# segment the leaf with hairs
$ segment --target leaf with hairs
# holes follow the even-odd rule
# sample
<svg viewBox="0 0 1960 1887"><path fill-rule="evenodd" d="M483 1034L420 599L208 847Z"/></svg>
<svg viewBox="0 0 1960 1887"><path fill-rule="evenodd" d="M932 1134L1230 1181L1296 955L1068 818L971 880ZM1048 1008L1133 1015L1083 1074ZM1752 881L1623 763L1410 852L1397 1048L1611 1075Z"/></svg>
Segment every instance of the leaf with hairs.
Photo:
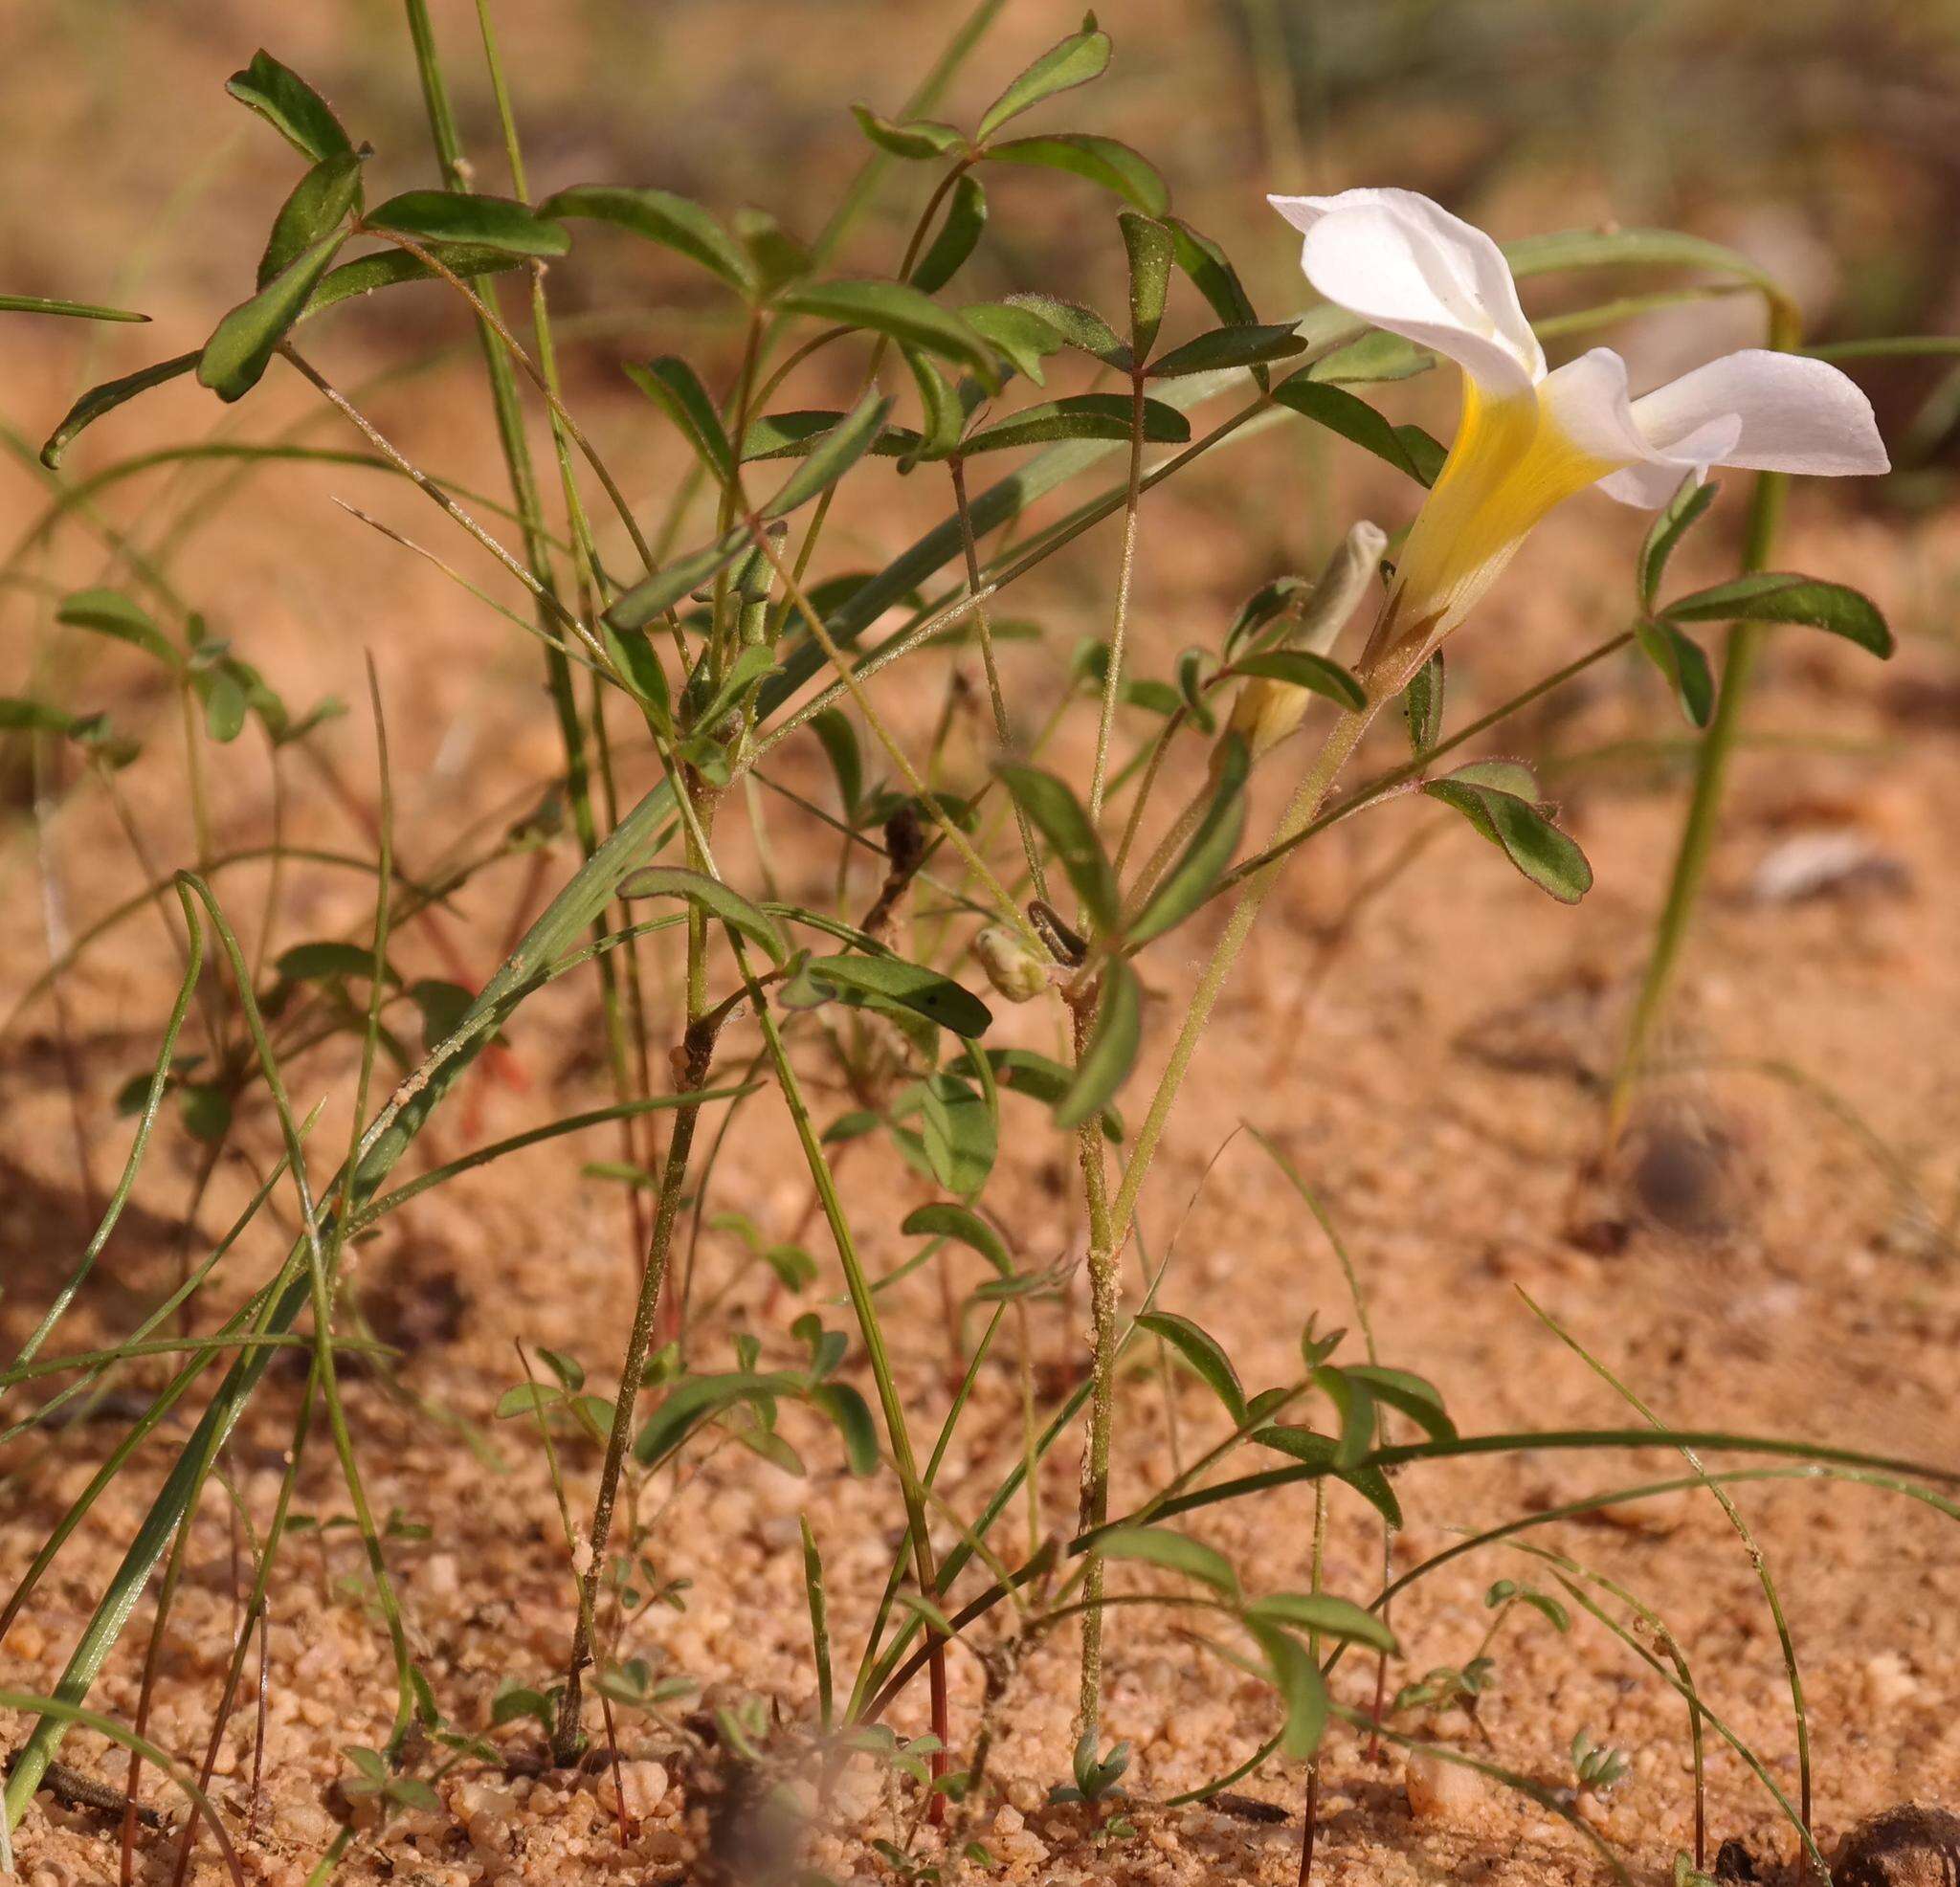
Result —
<svg viewBox="0 0 1960 1887"><path fill-rule="evenodd" d="M916 1209L901 1224L901 1232L907 1235L927 1235L953 1239L981 1254L1004 1278L1013 1276L1013 1261L998 1232L969 1207L938 1201Z"/></svg>
<svg viewBox="0 0 1960 1887"><path fill-rule="evenodd" d="M733 473L733 452L716 407L692 366L677 356L661 356L643 365L629 362L624 370L635 386L669 415L701 460L719 482L725 482Z"/></svg>
<svg viewBox="0 0 1960 1887"><path fill-rule="evenodd" d="M1023 70L987 109L976 127L976 140L984 142L1004 124L1052 96L1092 81L1106 69L1113 50L1108 34L1087 24L1082 31L1064 38Z"/></svg>
<svg viewBox="0 0 1960 1887"><path fill-rule="evenodd" d="M962 175L954 186L939 231L911 272L909 284L929 295L945 286L971 255L985 230L989 212L985 190L977 179L969 173Z"/></svg>
<svg viewBox="0 0 1960 1887"><path fill-rule="evenodd" d="M1236 1371L1219 1343L1192 1321L1173 1313L1151 1311L1139 1314L1135 1323L1171 1343L1222 1402L1236 1428L1245 1423L1247 1412L1246 1397Z"/></svg>
<svg viewBox="0 0 1960 1887"><path fill-rule="evenodd" d="M664 896L683 898L759 945L779 967L788 962L788 944L771 918L726 884L704 874L679 867L649 867L628 874L616 888L620 899Z"/></svg>
<svg viewBox="0 0 1960 1887"><path fill-rule="evenodd" d="M1128 1075L1136 1057L1141 1037L1141 985L1125 958L1113 958L1104 970L1104 984L1094 1025L1070 1089L1054 1109L1055 1123L1065 1130L1078 1127L1102 1111Z"/></svg>
<svg viewBox="0 0 1960 1887"><path fill-rule="evenodd" d="M335 231L303 251L271 281L223 318L199 354L196 378L229 403L237 400L257 384L278 344L293 326L345 238L345 231Z"/></svg>
<svg viewBox="0 0 1960 1887"><path fill-rule="evenodd" d="M1184 1574L1236 1600L1239 1589L1238 1578L1230 1562L1220 1552L1188 1536L1158 1525L1130 1525L1114 1527L1098 1538L1095 1545L1105 1559L1145 1563Z"/></svg>
<svg viewBox="0 0 1960 1887"><path fill-rule="evenodd" d="M1167 210L1170 194L1160 173L1140 152L1117 139L1093 134L1068 133L1014 139L989 146L980 154L984 160L1054 169L1075 174L1110 191L1154 218Z"/></svg>
<svg viewBox="0 0 1960 1887"><path fill-rule="evenodd" d="M422 242L463 243L512 255L551 257L565 255L570 247L570 234L562 225L525 204L510 198L445 190L414 190L396 195L366 213L365 221L371 228L396 232Z"/></svg>
<svg viewBox="0 0 1960 1887"><path fill-rule="evenodd" d="M226 83L227 92L263 119L313 164L352 151L351 142L324 99L294 72L260 48L246 68L233 75Z"/></svg>
<svg viewBox="0 0 1960 1887"><path fill-rule="evenodd" d="M1037 404L976 431L960 445L961 456L1079 438L1129 439L1133 424L1132 403L1126 394L1085 393ZM1182 443L1191 438L1189 421L1178 411L1154 400L1145 401L1143 435L1148 442Z"/></svg>
<svg viewBox="0 0 1960 1887"><path fill-rule="evenodd" d="M671 249L716 275L746 299L752 297L757 287L751 260L728 232L704 207L668 190L610 186L579 186L555 192L537 207L546 217L604 220L650 241Z"/></svg>

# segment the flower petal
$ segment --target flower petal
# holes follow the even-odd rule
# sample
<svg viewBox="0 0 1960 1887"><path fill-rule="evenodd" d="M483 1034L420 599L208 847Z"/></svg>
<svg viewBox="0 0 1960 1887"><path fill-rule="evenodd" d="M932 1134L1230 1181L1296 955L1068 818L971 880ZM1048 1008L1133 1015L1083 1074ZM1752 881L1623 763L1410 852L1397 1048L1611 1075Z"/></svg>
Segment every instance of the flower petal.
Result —
<svg viewBox="0 0 1960 1887"><path fill-rule="evenodd" d="M1652 447L1677 457L1687 454L1690 437L1712 420L1731 415L1739 422L1737 437L1714 461L1743 468L1821 476L1875 475L1890 469L1868 398L1844 373L1827 363L1793 354L1762 350L1745 350L1718 359L1634 402L1633 420Z"/></svg>
<svg viewBox="0 0 1960 1887"><path fill-rule="evenodd" d="M1544 376L1544 355L1520 306L1514 280L1499 248L1489 236L1416 192L1398 189L1356 189L1326 197L1268 197L1276 210L1306 236L1301 264L1311 284L1325 298L1379 326L1452 358L1497 397L1523 391Z"/></svg>
<svg viewBox="0 0 1960 1887"><path fill-rule="evenodd" d="M1663 451L1639 428L1630 397L1625 364L1612 348L1592 349L1551 372L1539 388L1548 424L1582 457L1599 465L1619 468L1598 481L1603 491L1621 501L1643 508L1659 508L1689 476L1699 477L1737 443L1741 423L1731 414L1713 418Z"/></svg>

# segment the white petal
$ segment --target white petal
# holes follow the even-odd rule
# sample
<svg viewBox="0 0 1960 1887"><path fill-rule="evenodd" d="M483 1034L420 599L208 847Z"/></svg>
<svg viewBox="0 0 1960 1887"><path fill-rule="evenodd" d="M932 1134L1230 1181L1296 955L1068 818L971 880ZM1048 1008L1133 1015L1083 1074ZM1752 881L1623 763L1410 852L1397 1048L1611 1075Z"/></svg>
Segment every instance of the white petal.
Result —
<svg viewBox="0 0 1960 1887"><path fill-rule="evenodd" d="M1623 467L1599 480L1601 490L1622 502L1644 508L1659 508L1689 475L1699 477L1736 444L1741 425L1734 415L1722 415L1661 451L1640 429L1629 395L1626 364L1614 350L1600 346L1553 370L1540 386L1540 398L1549 422L1576 452L1596 462Z"/></svg>
<svg viewBox="0 0 1960 1887"><path fill-rule="evenodd" d="M1725 414L1693 431L1667 454L1651 450L1642 459L1600 480L1597 488L1612 499L1637 508L1655 510L1664 505L1686 477L1693 477L1699 484L1712 465L1726 463L1740 435L1742 423L1738 414Z"/></svg>
<svg viewBox="0 0 1960 1887"><path fill-rule="evenodd" d="M1415 192L1397 189L1357 189L1327 197L1268 197L1276 210L1306 236L1301 264L1311 284L1326 299L1379 326L1452 358L1497 398L1525 390L1544 375L1544 357L1519 303L1514 280L1499 248L1489 236Z"/></svg>
<svg viewBox="0 0 1960 1887"><path fill-rule="evenodd" d="M1872 475L1890 470L1869 401L1849 378L1828 363L1791 354L1749 349L1715 360L1633 403L1633 419L1651 446L1672 456L1690 455L1691 437L1711 421L1732 415L1738 423L1736 438L1706 462L1816 476Z"/></svg>

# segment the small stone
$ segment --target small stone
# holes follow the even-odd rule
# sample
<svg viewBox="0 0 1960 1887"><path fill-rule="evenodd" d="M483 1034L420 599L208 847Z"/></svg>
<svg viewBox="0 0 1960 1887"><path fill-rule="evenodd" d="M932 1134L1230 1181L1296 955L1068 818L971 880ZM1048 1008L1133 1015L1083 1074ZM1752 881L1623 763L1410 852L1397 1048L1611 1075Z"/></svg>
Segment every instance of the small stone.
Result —
<svg viewBox="0 0 1960 1887"><path fill-rule="evenodd" d="M1459 1822L1471 1818L1482 1801L1485 1793L1481 1777L1474 1770L1423 1747L1410 1750L1403 1783L1413 1819L1422 1823Z"/></svg>
<svg viewBox="0 0 1960 1887"><path fill-rule="evenodd" d="M1866 1819L1847 1835L1833 1865L1833 1877L1839 1887L1949 1887L1960 1874L1960 1817L1943 1809L1904 1803Z"/></svg>
<svg viewBox="0 0 1960 1887"><path fill-rule="evenodd" d="M619 1765L617 1785L611 1765L602 1775L597 1786L597 1798L609 1813L617 1813L622 1790L628 1817L636 1820L650 1817L667 1791L669 1779L665 1765L654 1760L627 1761Z"/></svg>
<svg viewBox="0 0 1960 1887"><path fill-rule="evenodd" d="M1903 1656L1896 1652L1884 1651L1873 1655L1864 1666L1866 1692L1871 1704L1880 1708L1892 1707L1906 1701L1918 1694L1919 1684L1908 1669Z"/></svg>

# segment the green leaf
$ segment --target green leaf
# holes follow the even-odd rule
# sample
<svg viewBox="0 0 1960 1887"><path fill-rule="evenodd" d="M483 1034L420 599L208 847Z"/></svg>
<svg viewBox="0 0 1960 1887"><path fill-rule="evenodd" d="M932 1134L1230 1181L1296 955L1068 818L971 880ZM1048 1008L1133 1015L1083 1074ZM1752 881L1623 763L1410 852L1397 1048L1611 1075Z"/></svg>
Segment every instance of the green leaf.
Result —
<svg viewBox="0 0 1960 1887"><path fill-rule="evenodd" d="M1383 1619L1354 1602L1329 1594L1280 1592L1261 1596L1246 1605L1245 1617L1271 1624L1290 1627L1362 1644L1392 1654L1400 1649L1396 1637Z"/></svg>
<svg viewBox="0 0 1960 1887"><path fill-rule="evenodd" d="M1072 789L1057 775L1022 763L1004 763L994 769L1013 796L1053 847L1056 856L1100 930L1114 931L1120 916L1120 895L1115 875L1100 839Z"/></svg>
<svg viewBox="0 0 1960 1887"><path fill-rule="evenodd" d="M1329 1398L1340 1419L1341 1431L1332 1459L1336 1470L1349 1470L1370 1452L1377 1436L1375 1401L1370 1387L1355 1380L1349 1371L1334 1365L1321 1364L1311 1370L1313 1385Z"/></svg>
<svg viewBox="0 0 1960 1887"><path fill-rule="evenodd" d="M1403 710L1414 754L1422 754L1437 745L1442 736L1446 677L1443 651L1438 647L1407 684L1403 698Z"/></svg>
<svg viewBox="0 0 1960 1887"><path fill-rule="evenodd" d="M896 957L836 956L812 959L806 967L809 975L839 988L870 993L900 1005L969 1040L984 1033L993 1019L988 1007L967 989L938 972Z"/></svg>
<svg viewBox="0 0 1960 1887"><path fill-rule="evenodd" d="M194 350L94 387L81 395L43 444L39 455L42 465L56 470L67 448L78 434L98 419L145 391L193 371L201 355Z"/></svg>
<svg viewBox="0 0 1960 1887"><path fill-rule="evenodd" d="M1313 377L1311 367L1299 370L1273 388L1273 400L1348 439L1427 487L1434 482L1445 450L1424 433L1420 436L1427 446L1414 445L1420 429L1392 426L1376 410L1355 396Z"/></svg>
<svg viewBox="0 0 1960 1887"><path fill-rule="evenodd" d="M644 1466L653 1467L671 1455L703 1421L744 1401L764 1408L772 1407L774 1396L798 1393L805 1388L798 1378L782 1371L760 1376L747 1370L685 1377L676 1384L641 1429L634 1443L635 1457Z"/></svg>
<svg viewBox="0 0 1960 1887"><path fill-rule="evenodd" d="M303 308L301 320L307 320L343 301L400 283L437 279L436 272L427 262L399 249L391 248L340 264L326 275ZM523 255L466 243L430 243L423 246L451 272L466 279L523 267Z"/></svg>
<svg viewBox="0 0 1960 1887"><path fill-rule="evenodd" d="M1192 373L1248 367L1303 352L1305 344L1291 324L1246 324L1217 327L1168 352L1147 369L1151 378L1168 378Z"/></svg>
<svg viewBox="0 0 1960 1887"><path fill-rule="evenodd" d="M779 967L788 962L788 946L777 925L764 911L723 882L697 872L678 867L649 867L628 874L619 884L616 896L627 899L644 897L666 896L682 898L758 944Z"/></svg>
<svg viewBox="0 0 1960 1887"><path fill-rule="evenodd" d="M1850 588L1787 572L1757 572L1677 599L1667 605L1662 616L1677 622L1737 621L1801 624L1835 633L1882 658L1892 655L1895 640L1882 613L1866 595Z"/></svg>
<svg viewBox="0 0 1960 1887"><path fill-rule="evenodd" d="M600 634L607 652L645 710L651 716L663 734L671 734L673 725L671 696L665 672L654 644L643 630L616 631L610 622L601 621Z"/></svg>
<svg viewBox="0 0 1960 1887"><path fill-rule="evenodd" d="M397 195L366 213L365 221L369 227L394 231L420 241L466 243L499 253L526 256L558 256L568 252L571 237L562 225L514 198L443 190L413 190Z"/></svg>
<svg viewBox="0 0 1960 1887"><path fill-rule="evenodd" d="M992 356L982 337L955 313L945 308L916 287L893 280L842 279L810 284L783 297L779 304L784 312L882 334L902 344L962 363L991 381L994 372Z"/></svg>
<svg viewBox="0 0 1960 1887"><path fill-rule="evenodd" d="M1132 402L1127 394L1086 393L1037 404L976 431L960 446L962 456L1067 439L1095 438L1127 441L1133 427ZM1149 442L1183 443L1191 437L1189 421L1183 413L1155 400L1144 401L1144 438Z"/></svg>
<svg viewBox="0 0 1960 1887"><path fill-rule="evenodd" d="M1115 958L1108 963L1095 1022L1070 1090L1054 1108L1055 1125L1068 1130L1080 1126L1102 1111L1125 1079L1135 1059L1141 1037L1141 985L1126 959Z"/></svg>
<svg viewBox="0 0 1960 1887"><path fill-rule="evenodd" d="M1247 811L1244 788L1250 771L1249 751L1243 738L1231 734L1221 745L1214 775L1212 796L1189 842L1137 916L1125 929L1125 945L1130 949L1172 928L1199 906L1233 857L1242 834Z"/></svg>
<svg viewBox="0 0 1960 1887"><path fill-rule="evenodd" d="M1165 311L1174 249L1172 233L1161 222L1132 211L1119 211L1119 223L1127 255L1129 277L1130 338L1133 359L1140 363L1147 360L1157 337Z"/></svg>
<svg viewBox="0 0 1960 1887"><path fill-rule="evenodd" d="M1235 327L1257 324L1256 310L1236 270L1221 246L1175 215L1163 218L1172 233L1176 264L1183 271L1222 322Z"/></svg>
<svg viewBox="0 0 1960 1887"><path fill-rule="evenodd" d="M1235 1599L1239 1589L1237 1577L1228 1559L1214 1549L1185 1535L1161 1526L1117 1526L1100 1537L1096 1543L1104 1559L1142 1562L1181 1573Z"/></svg>
<svg viewBox="0 0 1960 1887"><path fill-rule="evenodd" d="M926 357L908 347L902 350L919 391L922 412L919 443L901 458L900 471L908 471L916 462L944 460L959 445L959 435L966 419L966 409L950 385Z"/></svg>
<svg viewBox="0 0 1960 1887"><path fill-rule="evenodd" d="M1445 1410L1440 1393L1430 1381L1413 1372L1377 1365L1348 1365L1346 1374L1368 1387L1374 1399L1414 1419L1434 1439L1446 1441L1455 1439L1459 1431Z"/></svg>
<svg viewBox="0 0 1960 1887"><path fill-rule="evenodd" d="M537 1354L566 1389L576 1391L584 1388L587 1375L582 1365L574 1359L561 1352L539 1345Z"/></svg>
<svg viewBox="0 0 1960 1887"><path fill-rule="evenodd" d="M1108 66L1112 49L1108 34L1087 26L1083 31L1063 39L1026 68L985 111L975 131L976 140L983 143L1004 124L1048 98L1093 80Z"/></svg>
<svg viewBox="0 0 1960 1887"><path fill-rule="evenodd" d="M584 185L556 192L538 207L545 216L605 220L680 254L715 274L747 299L757 287L750 260L740 245L709 211L691 200L662 189Z"/></svg>
<svg viewBox="0 0 1960 1887"><path fill-rule="evenodd" d="M301 253L277 278L222 318L199 356L196 378L229 403L241 397L261 378L273 353L296 321L346 237L344 231L333 232Z"/></svg>
<svg viewBox="0 0 1960 1887"><path fill-rule="evenodd" d="M826 433L779 490L763 506L760 514L766 521L783 517L817 496L841 477L863 455L877 438L893 403L870 388L856 407Z"/></svg>
<svg viewBox="0 0 1960 1887"><path fill-rule="evenodd" d="M867 139L889 155L912 161L930 160L964 146L965 139L955 127L930 121L917 120L896 122L880 115L864 104L853 103L850 110Z"/></svg>
<svg viewBox="0 0 1960 1887"><path fill-rule="evenodd" d="M247 696L236 677L224 666L201 672L194 678L194 687L203 704L207 732L217 744L230 744L243 730L247 713Z"/></svg>
<svg viewBox="0 0 1960 1887"><path fill-rule="evenodd" d="M305 250L336 231L361 203L363 157L349 150L323 159L305 173L279 210L257 269L256 283L262 289Z"/></svg>
<svg viewBox="0 0 1960 1887"><path fill-rule="evenodd" d="M826 1382L812 1386L806 1392L809 1402L829 1417L836 1427L843 1441L850 1471L861 1477L877 1472L880 1460L878 1431L864 1398L856 1388L841 1383Z"/></svg>
<svg viewBox="0 0 1960 1887"><path fill-rule="evenodd" d="M167 667L176 669L182 666L183 656L141 606L119 590L92 588L72 593L61 601L56 611L56 622L114 637L143 650Z"/></svg>
<svg viewBox="0 0 1960 1887"><path fill-rule="evenodd" d="M213 1084L186 1083L180 1088L179 1097L185 1129L191 1137L206 1144L214 1144L222 1141L230 1130L233 1117L233 1100L223 1088Z"/></svg>
<svg viewBox="0 0 1960 1887"><path fill-rule="evenodd" d="M953 1239L978 1253L1004 1277L1013 1276L1013 1260L995 1229L968 1207L940 1201L915 1209L902 1223L900 1230L905 1235L928 1235Z"/></svg>
<svg viewBox="0 0 1960 1887"><path fill-rule="evenodd" d="M1248 1407L1238 1375L1221 1345L1196 1323L1177 1314L1151 1311L1138 1315L1137 1325L1157 1335L1174 1346L1221 1401L1236 1427L1244 1424Z"/></svg>
<svg viewBox="0 0 1960 1887"><path fill-rule="evenodd" d="M1271 1426L1257 1431L1251 1439L1300 1461L1329 1470L1335 1477L1355 1490L1378 1511L1390 1526L1399 1529L1403 1524L1403 1514L1392 1485L1380 1469L1369 1467L1348 1469L1334 1467L1339 1444L1331 1437L1302 1427Z"/></svg>
<svg viewBox="0 0 1960 1887"><path fill-rule="evenodd" d="M1313 380L1346 385L1397 381L1427 371L1435 366L1436 356L1402 337L1377 329L1319 358L1307 370Z"/></svg>
<svg viewBox="0 0 1960 1887"><path fill-rule="evenodd" d="M1208 651L1197 648L1188 648L1179 655L1176 671L1178 690L1190 718L1202 733L1209 735L1215 731L1216 722L1204 686L1216 668Z"/></svg>
<svg viewBox="0 0 1960 1887"><path fill-rule="evenodd" d="M751 543L747 532L738 526L705 548L667 566L633 587L617 599L605 613L605 621L621 631L639 630L717 574Z"/></svg>
<svg viewBox="0 0 1960 1887"><path fill-rule="evenodd" d="M1682 537L1708 509L1720 487L1691 476L1679 486L1664 507L1658 513L1642 545L1637 565L1637 592L1641 610L1652 612L1667 563Z"/></svg>
<svg viewBox="0 0 1960 1887"><path fill-rule="evenodd" d="M1000 1087L1054 1107L1064 1098L1075 1078L1073 1071L1054 1058L1027 1049L987 1050L989 1066ZM1121 1117L1114 1108L1105 1108L1102 1119L1106 1139L1119 1143L1125 1134Z"/></svg>
<svg viewBox="0 0 1960 1887"><path fill-rule="evenodd" d="M351 142L324 100L295 73L260 48L245 69L233 75L225 86L229 94L263 118L298 150L315 164L352 151Z"/></svg>
<svg viewBox="0 0 1960 1887"><path fill-rule="evenodd" d="M53 706L27 699L0 697L0 730L31 730L65 734L76 724L76 718Z"/></svg>
<svg viewBox="0 0 1960 1887"><path fill-rule="evenodd" d="M1038 312L1008 302L987 302L969 305L961 311L963 319L981 335L1017 370L1038 387L1046 383L1041 360L1067 344L1063 335Z"/></svg>
<svg viewBox="0 0 1960 1887"><path fill-rule="evenodd" d="M35 314L119 322L146 323L152 319L145 314L106 306L28 296L0 295L0 312Z"/></svg>
<svg viewBox="0 0 1960 1887"><path fill-rule="evenodd" d="M1468 784L1490 788L1522 799L1534 806L1540 802L1540 796L1535 776L1526 763L1511 758L1495 757L1471 763L1458 768L1452 777Z"/></svg>
<svg viewBox="0 0 1960 1887"><path fill-rule="evenodd" d="M981 155L987 160L1055 169L1076 174L1118 195L1153 217L1162 215L1169 203L1169 191L1155 167L1132 147L1115 139L1088 134L1058 134L1022 138L989 146Z"/></svg>
<svg viewBox="0 0 1960 1887"><path fill-rule="evenodd" d="M894 1110L895 1117L907 1118L916 1111L922 1122L918 1137L927 1168L942 1187L963 1199L970 1199L982 1190L997 1153L994 1118L981 1095L965 1081L947 1073L938 1073L909 1089L906 1100Z"/></svg>
<svg viewBox="0 0 1960 1887"><path fill-rule="evenodd" d="M909 277L910 285L929 295L944 287L972 255L986 227L989 212L985 192L977 178L965 172L954 186L941 227Z"/></svg>
<svg viewBox="0 0 1960 1887"><path fill-rule="evenodd" d="M634 384L668 414L711 474L723 484L733 475L733 452L715 405L691 365L676 356L662 356L644 365L627 364L625 371Z"/></svg>
<svg viewBox="0 0 1960 1887"><path fill-rule="evenodd" d="M812 718L811 726L824 748L837 784L839 798L847 823L853 822L863 792L863 766L858 739L852 723L842 712L835 708L823 710Z"/></svg>
<svg viewBox="0 0 1960 1887"><path fill-rule="evenodd" d="M1638 647L1662 676L1689 722L1699 728L1706 726L1713 711L1715 684L1707 658L1702 648L1665 618L1642 618L1636 620L1635 633Z"/></svg>
<svg viewBox="0 0 1960 1887"><path fill-rule="evenodd" d="M1113 328L1097 313L1085 305L1036 293L1023 293L1010 297L1005 305L1035 316L1059 336L1062 342L1109 365L1127 370L1131 363L1130 351Z"/></svg>
<svg viewBox="0 0 1960 1887"><path fill-rule="evenodd" d="M1281 1750L1292 1760L1303 1761L1314 1755L1325 1733L1329 1709L1325 1681L1316 1663L1287 1632L1246 1615L1247 1629L1266 1654L1276 1687L1284 1704L1286 1716L1280 1742Z"/></svg>
<svg viewBox="0 0 1960 1887"><path fill-rule="evenodd" d="M803 244L786 233L769 213L754 208L738 209L732 219L734 233L749 258L759 291L766 298L773 295L783 286L811 273L814 260Z"/></svg>
<svg viewBox="0 0 1960 1887"><path fill-rule="evenodd" d="M1526 877L1563 903L1577 903L1592 884L1592 874L1581 849L1523 797L1460 777L1460 773L1425 783L1421 790L1463 814L1485 838L1499 846Z"/></svg>
<svg viewBox="0 0 1960 1887"><path fill-rule="evenodd" d="M1305 650L1279 649L1252 654L1234 662L1234 671L1247 677L1271 679L1308 690L1332 700L1348 711L1359 711L1367 706L1367 694L1361 682L1347 669L1330 658Z"/></svg>
<svg viewBox="0 0 1960 1887"><path fill-rule="evenodd" d="M694 711L693 725L712 734L721 723L765 677L778 671L770 648L761 645L751 645L742 649L709 698Z"/></svg>

